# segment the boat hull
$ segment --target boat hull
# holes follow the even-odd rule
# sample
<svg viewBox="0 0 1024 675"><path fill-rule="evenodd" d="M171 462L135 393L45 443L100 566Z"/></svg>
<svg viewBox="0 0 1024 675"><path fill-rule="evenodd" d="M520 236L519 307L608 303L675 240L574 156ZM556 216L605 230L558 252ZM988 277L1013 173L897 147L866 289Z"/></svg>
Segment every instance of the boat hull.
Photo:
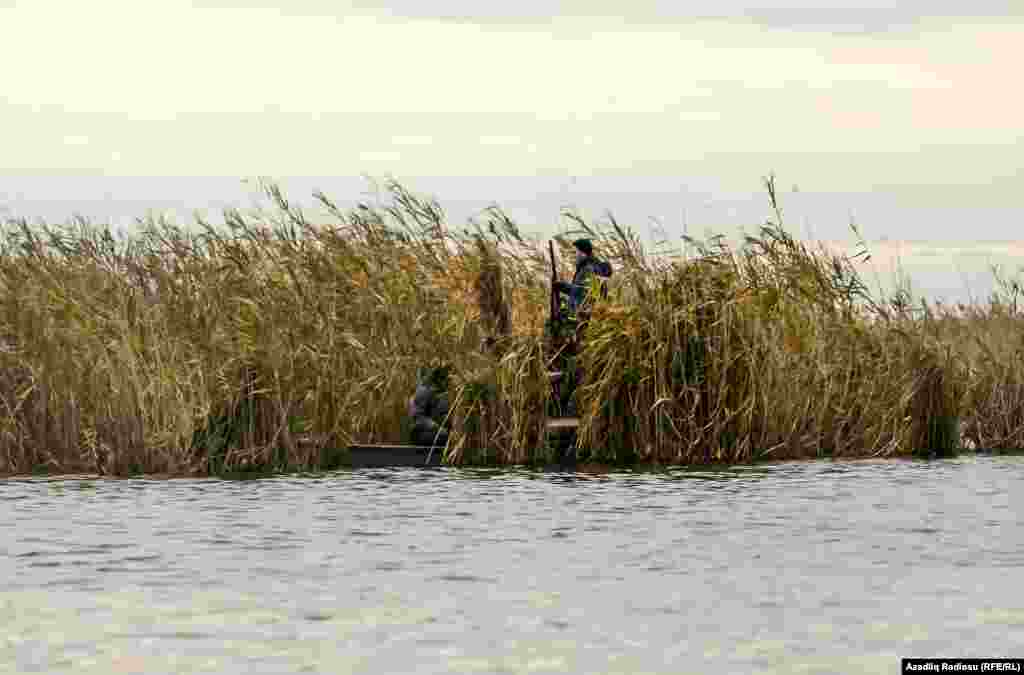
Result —
<svg viewBox="0 0 1024 675"><path fill-rule="evenodd" d="M430 446L390 445L355 445L349 447L347 452L337 461L337 465L348 468L373 468L438 467L443 465L444 448L434 448L432 454ZM574 454L566 452L558 463L549 468L570 468L576 464Z"/></svg>
<svg viewBox="0 0 1024 675"><path fill-rule="evenodd" d="M367 467L420 467L441 466L444 451L444 447L437 447L409 445L351 445L343 460L343 464L356 468Z"/></svg>
<svg viewBox="0 0 1024 675"><path fill-rule="evenodd" d="M386 444L359 444L349 446L346 453L340 458L339 465L355 468L372 467L437 467L443 464L444 448L403 444L392 445ZM571 442L579 423L578 418L550 418L547 424L549 436L561 455L561 461L553 468L565 468L575 465L575 453L571 452Z"/></svg>

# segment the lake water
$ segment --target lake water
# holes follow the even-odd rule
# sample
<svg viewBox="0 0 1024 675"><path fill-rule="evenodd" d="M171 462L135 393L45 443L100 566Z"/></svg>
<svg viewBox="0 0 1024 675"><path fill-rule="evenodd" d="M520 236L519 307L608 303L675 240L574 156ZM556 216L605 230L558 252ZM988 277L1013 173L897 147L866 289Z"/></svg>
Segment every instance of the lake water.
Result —
<svg viewBox="0 0 1024 675"><path fill-rule="evenodd" d="M0 479L0 672L147 673L550 673L898 673L900 657L1024 656L1024 457L978 457L933 462L889 461L791 463L713 471L586 475L490 470L373 470L246 480Z"/></svg>

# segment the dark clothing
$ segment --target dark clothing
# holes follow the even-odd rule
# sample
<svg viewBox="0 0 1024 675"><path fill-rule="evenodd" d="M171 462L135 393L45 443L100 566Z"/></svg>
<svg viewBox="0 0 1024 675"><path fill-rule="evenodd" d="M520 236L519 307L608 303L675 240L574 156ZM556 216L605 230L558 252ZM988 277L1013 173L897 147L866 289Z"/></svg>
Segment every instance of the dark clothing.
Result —
<svg viewBox="0 0 1024 675"><path fill-rule="evenodd" d="M591 278L595 275L606 278L610 277L612 273L611 265L592 256L586 256L579 260L571 283L561 282L556 283L557 292L568 295L569 309L574 314L587 298Z"/></svg>
<svg viewBox="0 0 1024 675"><path fill-rule="evenodd" d="M435 445L442 446L446 444L448 439L448 432L445 427L449 410L449 402L447 390L442 391L434 382L427 380L419 383L409 404L409 413L413 420L411 435L413 444L426 446Z"/></svg>

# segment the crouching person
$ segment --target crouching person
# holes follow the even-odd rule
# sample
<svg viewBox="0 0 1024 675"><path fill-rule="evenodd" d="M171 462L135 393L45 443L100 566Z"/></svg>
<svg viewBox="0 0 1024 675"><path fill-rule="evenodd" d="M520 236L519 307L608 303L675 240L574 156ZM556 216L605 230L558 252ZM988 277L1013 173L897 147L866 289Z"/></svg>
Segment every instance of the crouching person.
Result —
<svg viewBox="0 0 1024 675"><path fill-rule="evenodd" d="M418 384L414 394L409 403L409 413L412 420L411 440L414 445L443 447L447 444L449 432L447 419L449 411L448 385L449 381L449 366L442 366L428 371Z"/></svg>

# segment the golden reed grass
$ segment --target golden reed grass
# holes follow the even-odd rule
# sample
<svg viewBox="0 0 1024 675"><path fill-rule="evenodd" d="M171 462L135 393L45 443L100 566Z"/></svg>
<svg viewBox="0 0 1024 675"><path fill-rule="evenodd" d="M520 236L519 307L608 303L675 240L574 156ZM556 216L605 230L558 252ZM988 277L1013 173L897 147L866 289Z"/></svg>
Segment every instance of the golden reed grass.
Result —
<svg viewBox="0 0 1024 675"><path fill-rule="evenodd" d="M545 331L550 273L545 242L528 238L496 207L459 232L450 228L439 205L390 182L388 203L343 211L323 194L315 195L332 222L315 225L273 185L265 186L273 208L251 215L228 211L224 227L198 221L193 228L150 217L126 237L80 220L59 226L8 220L0 244L0 473L59 472L201 474L243 470L315 469L330 464L335 450L355 442L402 442L406 402L422 366L452 363L453 432L445 457L450 463L532 463L549 459L544 430L549 401ZM647 251L637 236L611 219L595 226L575 217L575 228L559 238L561 279L571 275L571 237L584 233L616 267L607 298L597 301L576 364L586 376L576 394L581 418L578 453L589 462L737 463L769 458L858 457L952 452L963 445L996 449L1024 447L1024 335L1016 304L1018 287L1006 283L987 308L914 307L904 301L872 299L849 259L801 243L785 233L770 179L765 181L776 214L737 251L717 241L692 243L697 254L685 257Z"/></svg>

